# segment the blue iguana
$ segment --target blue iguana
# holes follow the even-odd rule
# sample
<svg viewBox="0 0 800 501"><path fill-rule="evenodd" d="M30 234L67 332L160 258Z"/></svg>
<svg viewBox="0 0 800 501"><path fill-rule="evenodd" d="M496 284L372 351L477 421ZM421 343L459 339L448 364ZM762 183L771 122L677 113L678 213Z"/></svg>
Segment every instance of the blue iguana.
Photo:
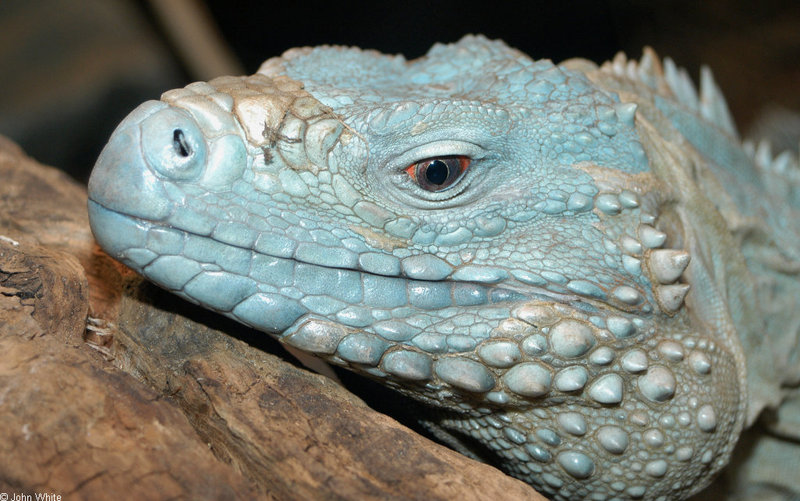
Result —
<svg viewBox="0 0 800 501"><path fill-rule="evenodd" d="M721 93L707 68L702 71L699 95L685 71L647 49L639 62L619 56L600 66L585 60L534 60L500 42L471 35L452 45L435 45L425 57L411 61L373 51L331 46L295 49L265 62L255 75L193 83L140 106L119 125L98 160L89 183L91 225L98 242L112 256L177 295L273 335L286 344L363 374L435 408L424 423L446 442L467 455L484 447L504 470L555 499L679 499L700 491L728 462L740 434L766 408L777 409L799 386L797 299L800 295L800 166L790 153L773 158L767 146L742 145Z"/></svg>

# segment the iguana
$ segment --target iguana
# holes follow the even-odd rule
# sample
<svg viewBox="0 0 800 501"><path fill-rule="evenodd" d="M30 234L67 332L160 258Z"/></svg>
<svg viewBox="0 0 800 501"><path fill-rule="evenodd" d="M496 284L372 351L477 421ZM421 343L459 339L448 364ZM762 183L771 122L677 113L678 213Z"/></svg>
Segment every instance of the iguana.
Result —
<svg viewBox="0 0 800 501"><path fill-rule="evenodd" d="M798 387L798 298L800 294L800 166L790 153L773 158L767 146L742 145L719 89L707 68L702 71L699 96L686 72L647 49L639 62L621 55L600 66L585 60L534 60L500 42L470 35L455 44L434 46L425 57L411 61L373 51L333 46L293 49L264 63L255 75L193 83L140 106L119 125L98 160L89 182L91 226L98 242L111 255L177 295L273 335L286 344L371 377L434 408L423 420L436 435L465 454L490 453L500 467L555 499L679 499L700 491L728 462L740 433L767 407L775 410Z"/></svg>

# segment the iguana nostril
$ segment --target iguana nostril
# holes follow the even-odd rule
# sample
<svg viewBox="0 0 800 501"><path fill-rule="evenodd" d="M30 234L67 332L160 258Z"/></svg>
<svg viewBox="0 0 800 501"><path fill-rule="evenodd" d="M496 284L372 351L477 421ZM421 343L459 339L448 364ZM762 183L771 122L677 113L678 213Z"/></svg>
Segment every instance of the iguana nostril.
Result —
<svg viewBox="0 0 800 501"><path fill-rule="evenodd" d="M181 129L175 129L173 132L173 146L176 153L183 157L189 157L192 153L191 146L187 142L184 133Z"/></svg>
<svg viewBox="0 0 800 501"><path fill-rule="evenodd" d="M198 122L186 111L171 107L167 107L152 114L141 123L141 150L148 165L160 178L184 181L196 179L201 175L205 168L208 155L208 148L205 137Z"/></svg>

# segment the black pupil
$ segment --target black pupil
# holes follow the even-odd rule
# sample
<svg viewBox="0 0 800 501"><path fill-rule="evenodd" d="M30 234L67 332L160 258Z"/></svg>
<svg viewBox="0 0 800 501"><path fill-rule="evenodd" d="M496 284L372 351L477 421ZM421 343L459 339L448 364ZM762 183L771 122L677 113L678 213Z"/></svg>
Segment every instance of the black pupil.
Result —
<svg viewBox="0 0 800 501"><path fill-rule="evenodd" d="M184 133L181 129L176 129L173 133L173 146L175 150L180 156L184 157L188 157L191 153L191 149L187 142L185 138Z"/></svg>
<svg viewBox="0 0 800 501"><path fill-rule="evenodd" d="M437 185L442 185L447 180L449 173L449 168L445 162L441 160L435 160L430 163L425 171L426 180L431 183Z"/></svg>

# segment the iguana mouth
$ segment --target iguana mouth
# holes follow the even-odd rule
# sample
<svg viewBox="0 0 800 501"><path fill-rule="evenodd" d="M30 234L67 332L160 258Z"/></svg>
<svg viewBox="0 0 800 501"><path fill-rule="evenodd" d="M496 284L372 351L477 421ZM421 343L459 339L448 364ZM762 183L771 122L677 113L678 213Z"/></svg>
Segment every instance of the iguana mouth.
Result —
<svg viewBox="0 0 800 501"><path fill-rule="evenodd" d="M211 305L219 312L230 313L249 296L260 293L285 296L289 300L304 302L303 310L320 315L334 315L330 308L313 307L311 296L326 296L339 303L342 310L357 305L361 308L390 310L403 307L421 310L440 310L452 307L463 307L524 301L534 296L563 301L547 291L526 294L497 285L493 286L449 279L433 280L419 280L401 276L385 276L358 269L332 267L288 257L272 256L172 227L167 224L123 214L90 199L89 208L96 238L114 256L165 288L197 302ZM213 284L200 286L196 280L204 274L239 282L239 287L217 297ZM351 314L342 313L335 318L352 327L362 327L381 321L381 317L357 318ZM107 228L113 228L115 239L121 234L129 235L129 241L112 243L106 238ZM288 326L275 325L270 331L277 332Z"/></svg>
<svg viewBox="0 0 800 501"><path fill-rule="evenodd" d="M256 328L277 334L291 334L308 318L341 324L343 328L369 331L393 341L407 341L423 333L430 322L440 322L449 315L463 315L462 308L484 308L497 310L497 318L507 318L511 307L533 302L563 305L565 318L575 312L607 321L615 336L625 338L643 330L645 323L605 303L595 305L576 295L561 294L524 284L488 285L450 279L419 280L401 276L382 276L362 270L331 267L287 257L270 256L249 248L240 247L172 227L165 223L123 214L90 199L89 208L94 233L101 245L115 257L161 286L192 302L201 304ZM396 320L415 315L430 319L414 326ZM468 335L471 329L463 322L449 328L450 333ZM475 315L470 315L472 325L481 322ZM106 234L110 227L114 236ZM436 313L436 319L427 312Z"/></svg>

